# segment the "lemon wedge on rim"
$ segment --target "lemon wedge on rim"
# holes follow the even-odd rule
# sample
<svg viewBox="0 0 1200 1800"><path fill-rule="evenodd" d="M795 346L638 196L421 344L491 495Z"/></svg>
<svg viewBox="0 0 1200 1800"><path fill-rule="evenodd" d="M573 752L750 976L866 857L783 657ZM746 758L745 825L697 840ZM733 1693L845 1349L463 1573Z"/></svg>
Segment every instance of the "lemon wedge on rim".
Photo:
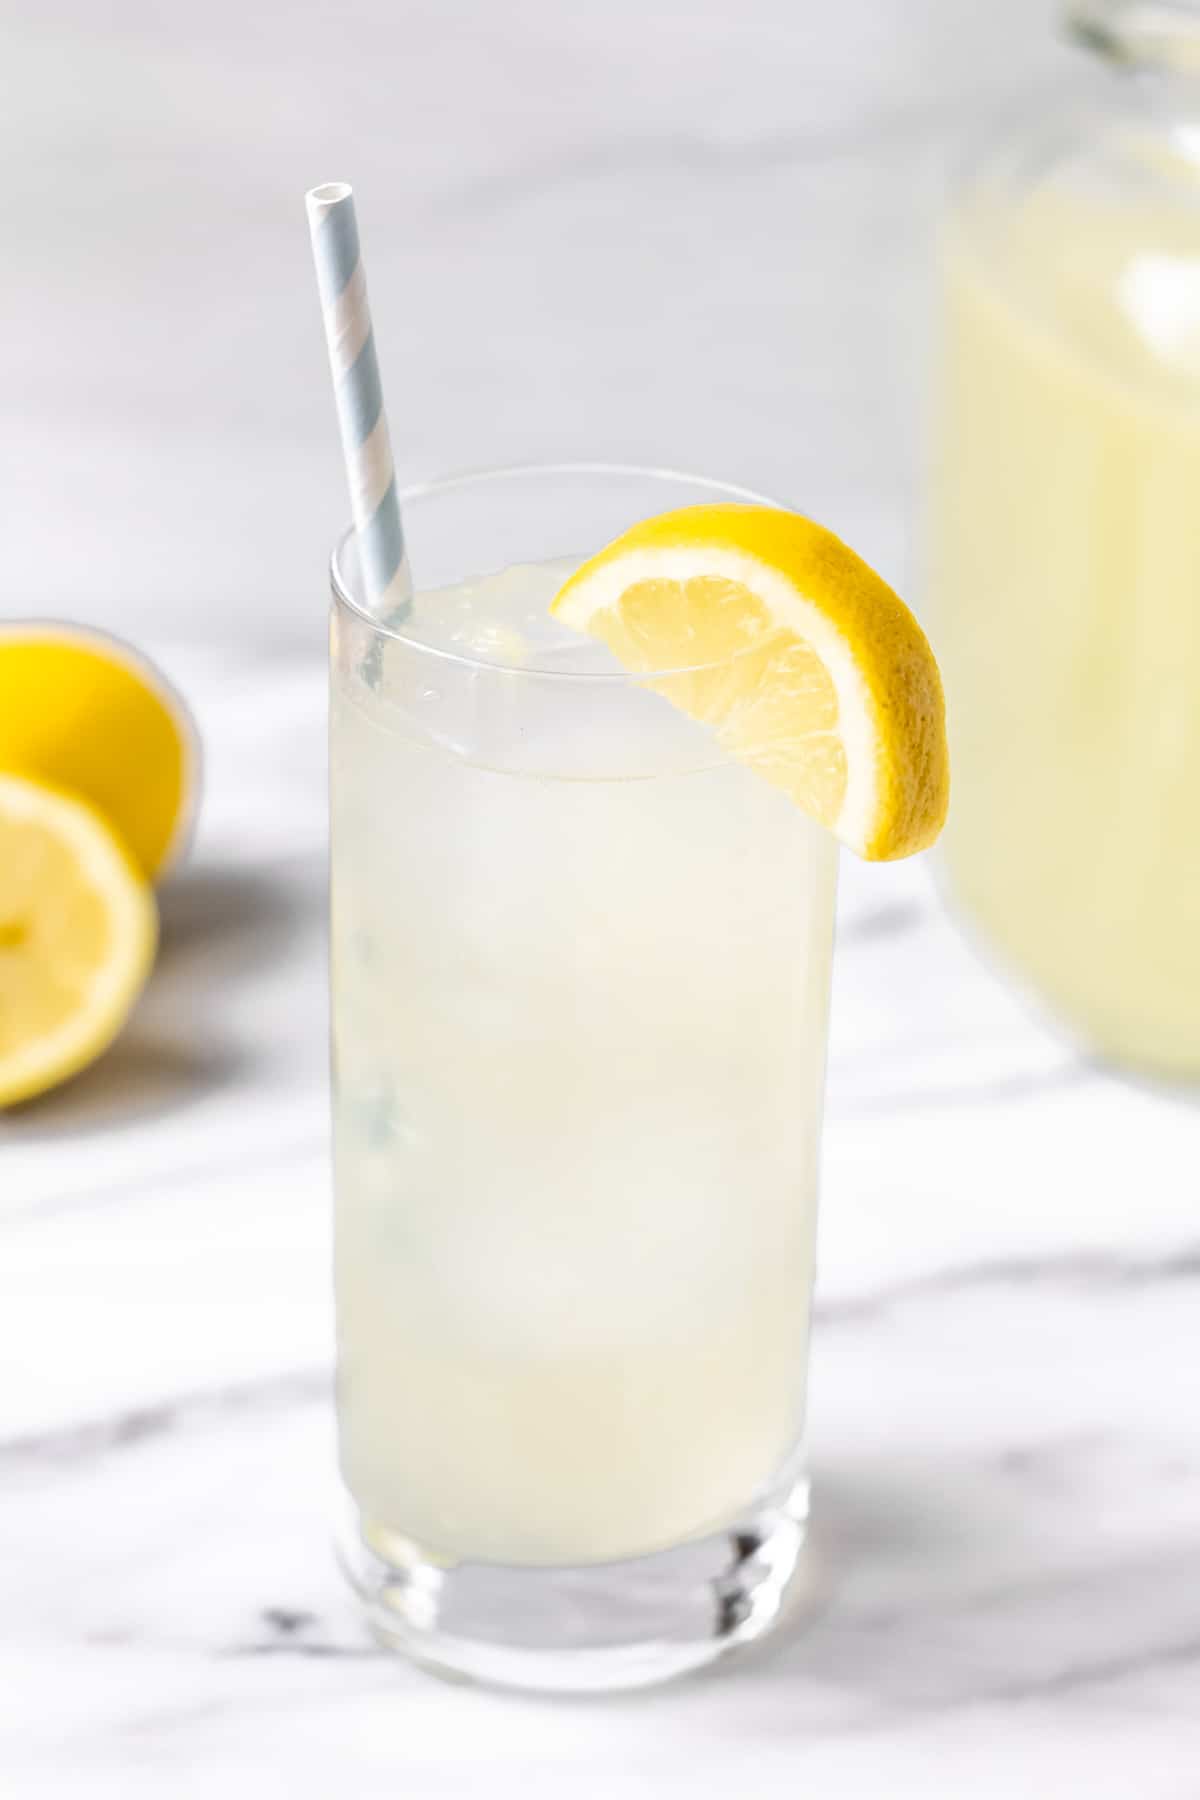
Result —
<svg viewBox="0 0 1200 1800"><path fill-rule="evenodd" d="M724 503L679 509L638 523L577 569L560 590L550 609L561 622L604 641L627 670L652 677L647 684L711 729L723 748L790 797L867 860L892 860L924 849L938 836L948 807L949 777L942 685L934 655L916 619L892 589L834 534L798 514L766 507Z"/></svg>

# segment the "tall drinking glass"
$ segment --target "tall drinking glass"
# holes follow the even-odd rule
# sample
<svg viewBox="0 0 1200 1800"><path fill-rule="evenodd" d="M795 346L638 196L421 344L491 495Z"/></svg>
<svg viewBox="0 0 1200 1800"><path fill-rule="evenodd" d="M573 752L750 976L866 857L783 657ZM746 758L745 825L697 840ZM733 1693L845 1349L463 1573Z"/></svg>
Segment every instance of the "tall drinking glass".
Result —
<svg viewBox="0 0 1200 1800"><path fill-rule="evenodd" d="M756 495L651 470L570 466L508 470L450 480L410 492L403 509L418 595L404 617L371 617L349 540L334 556L332 643L332 930L336 1167L336 1247L341 1465L353 1507L342 1556L378 1636L433 1667L509 1684L573 1690L631 1686L677 1674L762 1634L779 1617L798 1567L806 1509L802 1435L836 863L834 840L655 691L654 677L623 673L604 647L550 620L546 607L570 567L637 519L680 505Z"/></svg>

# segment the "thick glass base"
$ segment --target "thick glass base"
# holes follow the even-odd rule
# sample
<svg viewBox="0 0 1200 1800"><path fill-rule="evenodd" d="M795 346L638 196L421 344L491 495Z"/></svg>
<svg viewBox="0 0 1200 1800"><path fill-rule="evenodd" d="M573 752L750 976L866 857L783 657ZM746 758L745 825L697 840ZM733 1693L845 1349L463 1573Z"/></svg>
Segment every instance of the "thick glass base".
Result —
<svg viewBox="0 0 1200 1800"><path fill-rule="evenodd" d="M512 1688L561 1693L597 1693L644 1687L685 1675L764 1638L811 1593L811 1572L805 1550L808 1483L795 1482L733 1527L675 1548L626 1561L571 1567L532 1567L449 1561L402 1536L373 1526L352 1510L338 1541L339 1561L363 1604L377 1640L438 1674Z"/></svg>

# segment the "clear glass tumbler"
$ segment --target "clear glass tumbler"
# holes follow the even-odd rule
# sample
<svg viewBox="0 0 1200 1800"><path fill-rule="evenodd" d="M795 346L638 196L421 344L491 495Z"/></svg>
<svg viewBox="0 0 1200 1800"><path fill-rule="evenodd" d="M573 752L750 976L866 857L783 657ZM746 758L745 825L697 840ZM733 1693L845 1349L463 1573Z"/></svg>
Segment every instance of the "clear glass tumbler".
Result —
<svg viewBox="0 0 1200 1800"><path fill-rule="evenodd" d="M434 483L404 497L411 562L422 588L403 619L370 616L349 541L334 555L332 653L332 926L340 1448L351 1507L341 1555L378 1636L432 1667L505 1684L572 1691L642 1685L691 1669L765 1632L780 1615L798 1568L808 1498L801 1450L836 868L835 843L778 791L723 755L709 734L598 646L553 623L545 610L565 570L637 519L683 504L758 496L649 469L570 466L505 470Z"/></svg>

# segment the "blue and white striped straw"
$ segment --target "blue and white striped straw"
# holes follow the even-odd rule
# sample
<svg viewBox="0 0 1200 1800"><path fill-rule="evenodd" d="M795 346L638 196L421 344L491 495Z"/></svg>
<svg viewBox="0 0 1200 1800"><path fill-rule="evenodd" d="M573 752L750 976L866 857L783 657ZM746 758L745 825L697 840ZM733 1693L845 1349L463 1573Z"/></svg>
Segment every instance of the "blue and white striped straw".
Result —
<svg viewBox="0 0 1200 1800"><path fill-rule="evenodd" d="M315 187L305 195L362 576L368 601L379 617L393 619L407 608L412 596L391 449L360 250L352 188L342 182Z"/></svg>

